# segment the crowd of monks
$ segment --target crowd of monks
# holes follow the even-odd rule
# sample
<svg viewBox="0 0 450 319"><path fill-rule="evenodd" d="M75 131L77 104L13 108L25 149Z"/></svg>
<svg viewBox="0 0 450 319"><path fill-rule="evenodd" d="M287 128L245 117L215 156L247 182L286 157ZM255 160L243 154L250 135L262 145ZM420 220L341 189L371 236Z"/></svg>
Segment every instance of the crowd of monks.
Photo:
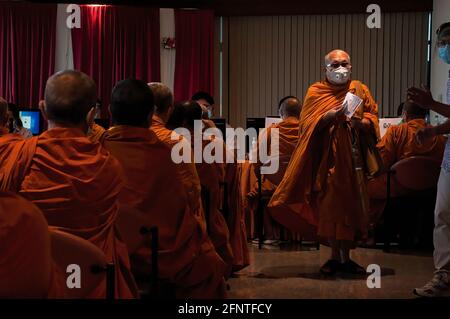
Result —
<svg viewBox="0 0 450 319"><path fill-rule="evenodd" d="M193 100L175 106L173 93L166 85L131 79L120 81L113 89L109 108L112 126L107 130L94 123L93 116L97 88L93 80L81 72L69 70L57 73L48 79L40 108L49 128L39 136L28 138L8 132L8 104L0 97L0 243L0 297L67 298L66 269L52 256L51 231L61 231L78 237L98 247L115 267L115 298L139 298L140 279L151 277L153 249L144 240L132 249L125 239L127 230L117 224L120 217L127 219L128 211L139 211L145 225L159 229L158 263L160 279L172 284L178 298L225 298L227 293L226 281L232 273L250 265L247 240L254 237L253 220L257 205L259 162L175 163L172 157L173 147L184 143L183 150L193 150L193 143L173 130L182 127L194 133L194 121L202 121L205 129L215 124L205 117L211 116L214 102L207 96L200 94ZM438 136L419 143L416 139L417 132L426 127L426 112L411 102L403 103L402 124L389 128L384 137L380 137L377 106L368 87L359 81L350 79L351 68L350 57L345 51L335 50L325 56L325 79L311 85L302 104L297 97L289 96L279 101L280 122L260 134L257 146L264 142L286 162L281 182L275 182L267 176L262 177L261 192L271 197L264 218L265 239L279 240L279 227L286 227L293 236L316 239L332 248L330 260L319 269L327 276L338 272L365 273L365 269L350 259L350 250L367 238L368 229L379 220L385 200L386 171L399 160L416 155L427 156L441 160L446 138ZM351 118L345 115L344 101L349 91L363 101ZM105 298L107 281L105 277L85 298ZM213 142L223 144L224 158L231 150L227 142L213 135L203 139L203 149ZM279 135L276 147L270 137L275 128ZM408 192L400 187L394 193Z"/></svg>

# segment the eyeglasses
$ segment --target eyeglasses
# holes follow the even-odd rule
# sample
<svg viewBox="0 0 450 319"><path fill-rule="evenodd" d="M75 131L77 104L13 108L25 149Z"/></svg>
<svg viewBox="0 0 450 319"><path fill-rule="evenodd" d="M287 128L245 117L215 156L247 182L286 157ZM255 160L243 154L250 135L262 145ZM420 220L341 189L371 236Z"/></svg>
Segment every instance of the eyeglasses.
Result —
<svg viewBox="0 0 450 319"><path fill-rule="evenodd" d="M335 63L330 63L325 66L335 69L339 68L340 66L345 67L347 67L351 64L348 62L333 62Z"/></svg>

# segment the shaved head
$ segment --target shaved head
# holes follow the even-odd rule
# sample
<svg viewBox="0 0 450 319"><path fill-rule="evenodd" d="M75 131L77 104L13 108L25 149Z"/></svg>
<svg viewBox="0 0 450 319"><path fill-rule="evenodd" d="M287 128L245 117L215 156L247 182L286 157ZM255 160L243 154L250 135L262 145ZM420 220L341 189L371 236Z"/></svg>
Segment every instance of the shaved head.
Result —
<svg viewBox="0 0 450 319"><path fill-rule="evenodd" d="M346 52L342 50L338 49L336 49L331 51L326 55L325 56L324 61L326 66L334 61L340 62L345 61L349 62L348 63L352 62L350 60L350 55Z"/></svg>
<svg viewBox="0 0 450 319"><path fill-rule="evenodd" d="M294 117L299 118L301 110L301 106L300 101L295 97L291 96L283 99L280 103L279 111L280 115L283 119L285 119L289 117Z"/></svg>
<svg viewBox="0 0 450 319"><path fill-rule="evenodd" d="M82 72L71 70L65 70L57 73L50 77L47 82L45 92L45 104L44 108L47 119L56 123L69 126L82 124L87 121L87 115L91 109L95 106L97 100L96 85L94 81L88 76Z"/></svg>
<svg viewBox="0 0 450 319"><path fill-rule="evenodd" d="M0 127L5 127L8 122L8 104L1 96L0 98Z"/></svg>
<svg viewBox="0 0 450 319"><path fill-rule="evenodd" d="M174 99L173 94L169 87L162 83L158 82L147 83L153 94L155 109L156 114L164 114L168 112L170 107L174 105Z"/></svg>

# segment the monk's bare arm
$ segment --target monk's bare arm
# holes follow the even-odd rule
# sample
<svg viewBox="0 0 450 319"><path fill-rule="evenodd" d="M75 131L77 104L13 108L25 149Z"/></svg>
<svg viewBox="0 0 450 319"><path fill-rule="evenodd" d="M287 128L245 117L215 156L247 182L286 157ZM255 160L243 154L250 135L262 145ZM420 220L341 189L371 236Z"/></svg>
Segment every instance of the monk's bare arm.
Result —
<svg viewBox="0 0 450 319"><path fill-rule="evenodd" d="M430 109L448 118L450 118L450 105L449 105L435 101L434 102L430 107ZM443 133L446 134L448 133Z"/></svg>
<svg viewBox="0 0 450 319"><path fill-rule="evenodd" d="M437 135L450 134L450 120L447 120L446 122L442 124L435 127L436 136ZM446 107L448 107L450 108L449 106Z"/></svg>
<svg viewBox="0 0 450 319"><path fill-rule="evenodd" d="M423 89L413 87L408 89L407 93L408 99L411 102L418 105L423 108L432 110L450 119L450 105L445 104L439 102L434 99L431 93L428 89L422 88Z"/></svg>
<svg viewBox="0 0 450 319"><path fill-rule="evenodd" d="M423 128L416 132L416 140L421 144L425 142L428 139L438 135L449 134L450 134L450 120L447 120L446 122L440 125L436 126L432 126Z"/></svg>

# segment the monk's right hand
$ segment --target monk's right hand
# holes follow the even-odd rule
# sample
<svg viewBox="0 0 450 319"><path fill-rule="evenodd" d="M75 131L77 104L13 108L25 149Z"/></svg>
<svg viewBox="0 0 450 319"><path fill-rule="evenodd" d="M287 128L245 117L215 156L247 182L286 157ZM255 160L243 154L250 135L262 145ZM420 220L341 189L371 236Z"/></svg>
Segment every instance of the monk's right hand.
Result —
<svg viewBox="0 0 450 319"><path fill-rule="evenodd" d="M437 135L437 133L434 127L427 127L425 128L419 129L416 134L416 141L421 145L427 140Z"/></svg>
<svg viewBox="0 0 450 319"><path fill-rule="evenodd" d="M340 123L344 122L346 119L345 110L343 106L341 105L339 106L337 106L331 110L327 112L326 116L327 118L327 122L331 122Z"/></svg>

